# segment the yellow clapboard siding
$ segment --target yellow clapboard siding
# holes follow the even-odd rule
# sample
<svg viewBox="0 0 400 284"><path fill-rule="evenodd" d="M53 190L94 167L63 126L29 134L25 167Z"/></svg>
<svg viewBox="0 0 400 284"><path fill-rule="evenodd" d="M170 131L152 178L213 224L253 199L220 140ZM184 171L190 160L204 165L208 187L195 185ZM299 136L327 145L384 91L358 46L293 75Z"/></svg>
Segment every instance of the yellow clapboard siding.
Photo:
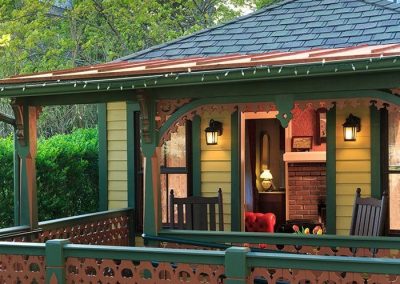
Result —
<svg viewBox="0 0 400 284"><path fill-rule="evenodd" d="M207 172L201 174L201 178L202 182L216 182L220 181L225 182L230 182L231 180L231 173L229 172Z"/></svg>
<svg viewBox="0 0 400 284"><path fill-rule="evenodd" d="M127 134L126 130L108 130L107 135L107 139L109 140L113 140L126 141L127 139Z"/></svg>
<svg viewBox="0 0 400 284"><path fill-rule="evenodd" d="M352 197L348 196L347 200L345 197L341 197L345 203L345 204L337 206L337 216L343 217L347 217L352 216L353 209L354 197Z"/></svg>
<svg viewBox="0 0 400 284"><path fill-rule="evenodd" d="M127 182L125 181L109 181L108 183L108 187L111 188L112 188L117 191L126 191L127 189Z"/></svg>
<svg viewBox="0 0 400 284"><path fill-rule="evenodd" d="M109 202L109 208L122 208L127 206L127 137L126 130L127 126L126 117L126 102L107 103L107 124L108 156L108 180Z"/></svg>
<svg viewBox="0 0 400 284"><path fill-rule="evenodd" d="M369 194L370 190L371 176L370 132L370 117L369 110L366 106L361 106L356 108L349 107L342 109L337 109L336 122L337 120L336 129L337 134L336 141L336 229L336 233L342 235L348 235L350 227L356 188L360 186L363 190L364 194ZM357 141L344 141L343 136L343 129L342 125L350 113L361 118L361 132L357 132Z"/></svg>
<svg viewBox="0 0 400 284"><path fill-rule="evenodd" d="M126 111L122 110L108 110L107 113L107 121L126 121Z"/></svg>
<svg viewBox="0 0 400 284"><path fill-rule="evenodd" d="M339 195L350 195L355 196L356 188L358 188L358 187L362 189L362 195L369 196L371 191L371 187L370 183L357 183L357 185L351 184L337 184L336 189L336 194Z"/></svg>
<svg viewBox="0 0 400 284"><path fill-rule="evenodd" d="M117 201L109 200L109 209L116 209L127 208L127 201Z"/></svg>
<svg viewBox="0 0 400 284"><path fill-rule="evenodd" d="M370 162L368 161L337 161L336 164L336 171L339 172L370 172L371 168Z"/></svg>
<svg viewBox="0 0 400 284"><path fill-rule="evenodd" d="M337 229L342 230L347 230L347 234L349 234L349 232L351 224L351 217L347 216L348 217L343 217L339 216L338 218L337 216L337 221L336 223Z"/></svg>
<svg viewBox="0 0 400 284"><path fill-rule="evenodd" d="M220 181L213 183L204 183L202 186L202 192L205 193L215 192L215 194L220 187L222 190L223 195L227 194L230 196L231 187L231 183L229 182L218 182Z"/></svg>
<svg viewBox="0 0 400 284"><path fill-rule="evenodd" d="M112 110L116 109L121 110L126 110L126 102L114 102L110 103L107 103L107 110Z"/></svg>
<svg viewBox="0 0 400 284"><path fill-rule="evenodd" d="M125 191L111 191L109 194L109 200L118 201L126 201L127 199L127 192Z"/></svg>
<svg viewBox="0 0 400 284"><path fill-rule="evenodd" d="M108 160L111 161L117 161L115 160L122 161L126 161L127 159L127 152L125 151L109 151L108 154Z"/></svg>
<svg viewBox="0 0 400 284"><path fill-rule="evenodd" d="M354 173L347 172L349 173L337 173L336 176L336 182L340 184L342 183L353 184L357 185L359 183L370 183L370 178L371 180L370 173Z"/></svg>
<svg viewBox="0 0 400 284"><path fill-rule="evenodd" d="M119 130L126 130L127 128L127 124L126 120L122 121L109 121L107 124L108 129Z"/></svg>
<svg viewBox="0 0 400 284"><path fill-rule="evenodd" d="M231 152L229 151L215 151L203 150L205 151L201 151L201 161L230 161L231 159Z"/></svg>
<svg viewBox="0 0 400 284"><path fill-rule="evenodd" d="M114 170L126 171L127 169L127 163L125 163L118 161L108 161L108 167L109 171L116 171Z"/></svg>
<svg viewBox="0 0 400 284"><path fill-rule="evenodd" d="M108 141L108 149L111 150L121 150L126 151L127 149L127 145L126 141Z"/></svg>
<svg viewBox="0 0 400 284"><path fill-rule="evenodd" d="M357 141L355 142L349 141L339 140L336 146L339 149L353 149L356 145L358 149L359 148L363 149L371 147L370 146L370 136L363 136L361 137L357 136Z"/></svg>
<svg viewBox="0 0 400 284"><path fill-rule="evenodd" d="M338 195L336 199L337 204L340 204L340 206L353 206L354 202L355 195Z"/></svg>
<svg viewBox="0 0 400 284"><path fill-rule="evenodd" d="M336 158L338 161L343 160L366 160L370 161L370 150L369 148L363 149L337 149L336 152Z"/></svg>
<svg viewBox="0 0 400 284"><path fill-rule="evenodd" d="M337 235L344 236L349 235L349 231L347 230L341 230L337 229L336 232Z"/></svg>
<svg viewBox="0 0 400 284"><path fill-rule="evenodd" d="M110 171L108 177L108 178L111 182L113 180L120 181L127 181L127 172L125 171Z"/></svg>
<svg viewBox="0 0 400 284"><path fill-rule="evenodd" d="M222 161L207 161L205 162L201 162L201 171L204 172L211 172L230 171L231 169L231 163L228 161L220 162Z"/></svg>

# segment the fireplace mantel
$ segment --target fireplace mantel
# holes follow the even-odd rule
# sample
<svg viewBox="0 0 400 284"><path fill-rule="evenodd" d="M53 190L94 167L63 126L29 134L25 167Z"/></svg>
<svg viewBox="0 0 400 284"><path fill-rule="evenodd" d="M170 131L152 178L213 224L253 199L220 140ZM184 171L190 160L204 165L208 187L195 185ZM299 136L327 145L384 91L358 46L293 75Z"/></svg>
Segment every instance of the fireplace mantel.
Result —
<svg viewBox="0 0 400 284"><path fill-rule="evenodd" d="M288 163L299 163L308 162L306 163L315 162L326 162L326 151L313 151L309 152L288 152L284 153L283 158L284 161Z"/></svg>

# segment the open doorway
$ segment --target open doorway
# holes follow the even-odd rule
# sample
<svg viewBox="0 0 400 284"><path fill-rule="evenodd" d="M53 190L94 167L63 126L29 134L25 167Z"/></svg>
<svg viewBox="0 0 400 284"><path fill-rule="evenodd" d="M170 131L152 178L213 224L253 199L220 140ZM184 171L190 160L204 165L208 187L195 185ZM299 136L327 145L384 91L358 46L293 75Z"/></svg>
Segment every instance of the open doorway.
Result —
<svg viewBox="0 0 400 284"><path fill-rule="evenodd" d="M244 141L243 145L244 151L244 196L245 212L264 213L273 213L276 217L276 228L280 228L286 219L285 184L285 165L283 159L283 155L285 152L285 130L281 125L278 119L273 116L263 114L245 115L243 133Z"/></svg>
<svg viewBox="0 0 400 284"><path fill-rule="evenodd" d="M249 230L248 222L256 215L258 221L260 214L273 213L277 219L272 231L279 232L291 232L293 224L312 228L316 225L324 227L326 219L326 140L321 138L321 112L326 114L326 110L316 110L312 108L300 109L297 105L292 111L293 116L287 128L282 127L280 121L276 119L277 111L261 112L242 112L241 117L241 163L242 215L242 229L249 231L267 231L265 230Z"/></svg>

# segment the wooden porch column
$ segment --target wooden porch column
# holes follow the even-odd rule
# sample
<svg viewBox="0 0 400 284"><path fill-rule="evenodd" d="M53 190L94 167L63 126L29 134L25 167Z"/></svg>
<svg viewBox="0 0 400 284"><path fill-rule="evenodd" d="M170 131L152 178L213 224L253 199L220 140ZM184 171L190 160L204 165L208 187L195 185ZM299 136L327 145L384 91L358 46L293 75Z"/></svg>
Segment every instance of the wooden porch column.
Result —
<svg viewBox="0 0 400 284"><path fill-rule="evenodd" d="M141 114L141 145L144 158L143 168L144 174L144 223L143 230L145 234L156 236L158 233L160 227L161 217L159 208L161 204L160 195L160 167L159 163L160 147L158 147L158 132L156 128L156 122L155 118L156 114L156 105L154 100L150 99L150 95L142 90L137 90L137 97L139 102Z"/></svg>
<svg viewBox="0 0 400 284"><path fill-rule="evenodd" d="M143 230L145 234L156 236L160 227L160 222L161 218L159 209L160 205L160 171L159 159L160 147L156 147L153 145L145 145L142 149L144 157L144 223Z"/></svg>
<svg viewBox="0 0 400 284"><path fill-rule="evenodd" d="M37 200L36 175L36 164L35 162L37 150L37 121L39 110L39 108L34 106L29 106L25 104L13 103L12 105L14 112L16 123L16 136L15 151L16 155L15 162L15 167L17 178L14 179L16 183L14 186L19 195L19 208L15 209L19 211L19 225L26 225L31 227L32 229L38 227Z"/></svg>

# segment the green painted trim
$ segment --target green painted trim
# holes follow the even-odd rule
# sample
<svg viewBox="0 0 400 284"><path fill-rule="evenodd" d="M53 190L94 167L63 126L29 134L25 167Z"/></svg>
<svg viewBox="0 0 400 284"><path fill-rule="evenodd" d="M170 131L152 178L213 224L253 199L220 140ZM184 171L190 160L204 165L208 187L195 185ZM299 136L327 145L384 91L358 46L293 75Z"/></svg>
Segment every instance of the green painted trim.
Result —
<svg viewBox="0 0 400 284"><path fill-rule="evenodd" d="M241 208L241 199L240 174L239 176L240 170L240 116L238 110L231 114L231 231L241 231L241 225L242 216Z"/></svg>
<svg viewBox="0 0 400 284"><path fill-rule="evenodd" d="M201 117L197 115L193 117L192 124L192 134L191 132L192 138L192 184L193 196L201 196L201 135L204 133L201 128Z"/></svg>
<svg viewBox="0 0 400 284"><path fill-rule="evenodd" d="M316 96L321 100L328 99L336 99L353 97L354 98L378 98L385 101L399 105L400 105L400 98L392 95L386 92L369 90L365 91L353 91L331 92L325 92L320 94L310 93L302 93L293 97L294 102L299 101L312 99L315 100ZM218 87L213 89L206 89L201 91L203 92L207 91L210 95L210 97L194 100L181 107L170 116L160 129L159 137L163 137L166 132L180 117L200 106L218 104L226 104L228 98L224 97L219 97L217 94ZM243 96L243 94L248 92L240 88L241 96L239 97L229 97L229 103L234 104L255 102L274 102L279 100L280 95L265 96L265 90L269 88L267 84L259 95L255 96ZM230 94L226 89L224 92ZM237 89L234 91L240 93ZM251 86L249 90L253 88Z"/></svg>
<svg viewBox="0 0 400 284"><path fill-rule="evenodd" d="M224 265L226 278L224 283L231 284L245 284L249 282L247 280L249 275L250 270L246 260L248 260L247 255L250 250L248 247L231 247L226 250L225 257L225 261Z"/></svg>
<svg viewBox="0 0 400 284"><path fill-rule="evenodd" d="M135 128L134 117L134 112L140 111L139 105L129 100L127 103L127 162L127 175L128 197L128 207L135 208L136 206L136 200L135 196L136 188L137 170L135 166L135 160L141 157L136 157L135 149L134 148L134 144L136 140L134 126Z"/></svg>
<svg viewBox="0 0 400 284"><path fill-rule="evenodd" d="M41 256L45 256L45 244L43 243L35 243L13 242L1 242L0 245L0 255L30 255Z"/></svg>
<svg viewBox="0 0 400 284"><path fill-rule="evenodd" d="M200 250L186 249L171 249L151 247L152 248L140 247L106 246L77 245L69 244L64 246L64 253L65 257L70 257L87 258L91 259L95 258L104 259L112 259L131 260L169 262L167 263L175 262L180 263L184 262L187 263L212 264L223 265L225 252L221 251Z"/></svg>
<svg viewBox="0 0 400 284"><path fill-rule="evenodd" d="M327 132L326 155L326 186L327 190L326 201L327 223L327 233L332 234L336 234L336 107L329 109L327 115Z"/></svg>
<svg viewBox="0 0 400 284"><path fill-rule="evenodd" d="M371 139L370 141L371 145L370 151L371 149L371 196L375 198L381 198L381 159L380 155L381 155L380 151L381 147L381 127L380 112L375 105L370 105L370 125Z"/></svg>
<svg viewBox="0 0 400 284"><path fill-rule="evenodd" d="M98 115L98 137L99 151L98 155L99 187L99 200L98 211L104 211L108 209L108 146L107 131L108 133L107 126L107 104L103 103L97 105Z"/></svg>
<svg viewBox="0 0 400 284"><path fill-rule="evenodd" d="M17 138L15 132L14 134L14 148L13 165L14 169L13 170L13 174L14 200L14 225L17 226L21 225L20 212L20 201L21 199L19 186L20 184L20 174L19 176L20 168L20 160L17 151L18 147L18 143Z"/></svg>
<svg viewBox="0 0 400 284"><path fill-rule="evenodd" d="M262 243L278 245L296 245L330 247L366 248L400 249L400 237L378 237L328 235L328 234L318 236L312 235L302 235L283 233L276 233L272 234L245 232L211 231L181 230L164 230L159 231L158 237L174 238L178 240L195 240L201 242L208 242L229 244L242 243L247 243L258 244Z"/></svg>
<svg viewBox="0 0 400 284"><path fill-rule="evenodd" d="M224 82L250 81L272 79L300 78L305 82L304 78L318 77L323 75L334 77L346 76L356 74L367 75L372 74L394 72L398 72L400 67L400 63L397 57L387 57L376 60L363 59L349 60L341 62L328 62L324 64L319 63L301 64L297 64L282 66L268 66L246 67L230 69L197 71L191 72L184 71L168 76L163 74L133 77L118 78L109 78L66 81L61 82L35 83L1 84L2 88L1 97L12 97L14 96L23 97L35 95L57 95L61 93L74 93L107 91L158 88L165 86L175 86L198 85L212 84Z"/></svg>
<svg viewBox="0 0 400 284"><path fill-rule="evenodd" d="M46 272L45 273L45 283L48 284L53 283L62 284L66 283L65 262L64 251L63 246L69 243L69 240L60 240L50 240L46 242L45 257Z"/></svg>

